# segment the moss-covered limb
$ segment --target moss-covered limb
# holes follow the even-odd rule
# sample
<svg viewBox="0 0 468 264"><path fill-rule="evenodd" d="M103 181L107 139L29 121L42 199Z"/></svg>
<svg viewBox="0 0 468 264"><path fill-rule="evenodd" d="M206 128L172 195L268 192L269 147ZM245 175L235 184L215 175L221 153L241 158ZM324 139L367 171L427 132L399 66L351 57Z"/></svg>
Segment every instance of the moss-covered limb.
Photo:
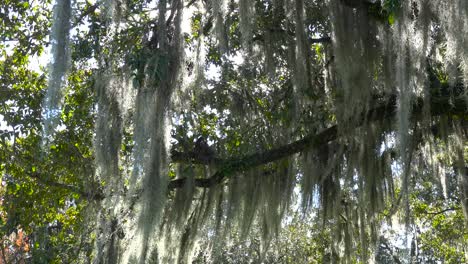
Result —
<svg viewBox="0 0 468 264"><path fill-rule="evenodd" d="M196 179L194 184L197 187L207 188L213 186L222 182L224 178L237 172L242 171L282 159L303 151L308 148L314 147L318 147L337 138L337 127L333 126L317 134L311 134L301 139L280 147L272 149L268 151L251 154L240 158L235 159L226 160L221 163L217 172L209 178L205 179ZM170 182L168 189L180 188L185 184L185 179L178 179ZM191 156L192 160L196 160L196 156ZM196 163L202 164L202 160ZM194 153L186 155L188 156L194 154Z"/></svg>
<svg viewBox="0 0 468 264"><path fill-rule="evenodd" d="M307 149L320 147L334 140L338 137L338 126L334 125L317 134L310 134L301 139L285 145L263 152L256 153L237 158L228 159L224 160L219 158L214 157L208 160L199 156L194 152L189 152L185 153L172 151L172 162L190 162L196 164L216 164L219 169L210 178L204 179L196 179L194 183L196 187L208 188L217 184L221 183L223 179L234 173L247 170L258 166L279 160L304 151ZM431 103L431 112L432 116L436 116L444 114L452 115L456 115L463 119L467 119L468 115L466 101L462 98L458 98L452 99L444 97L433 97ZM380 106L373 109L362 115L361 125L367 120L367 122L377 120L392 118L396 111L396 97L393 96ZM417 99L413 105L412 112L413 118L419 119L423 110L423 99ZM170 189L181 188L185 182L185 178L170 181L168 188Z"/></svg>

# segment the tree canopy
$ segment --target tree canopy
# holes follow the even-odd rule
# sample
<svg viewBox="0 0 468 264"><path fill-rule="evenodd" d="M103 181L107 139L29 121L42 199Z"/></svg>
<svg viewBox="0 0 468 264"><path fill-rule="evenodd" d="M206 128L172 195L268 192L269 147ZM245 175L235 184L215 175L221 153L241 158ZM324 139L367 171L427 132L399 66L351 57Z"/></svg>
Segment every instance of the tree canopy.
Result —
<svg viewBox="0 0 468 264"><path fill-rule="evenodd" d="M1 263L383 263L465 263L468 259L468 130L468 1L462 0L58 0L3 0L0 4L0 197Z"/></svg>

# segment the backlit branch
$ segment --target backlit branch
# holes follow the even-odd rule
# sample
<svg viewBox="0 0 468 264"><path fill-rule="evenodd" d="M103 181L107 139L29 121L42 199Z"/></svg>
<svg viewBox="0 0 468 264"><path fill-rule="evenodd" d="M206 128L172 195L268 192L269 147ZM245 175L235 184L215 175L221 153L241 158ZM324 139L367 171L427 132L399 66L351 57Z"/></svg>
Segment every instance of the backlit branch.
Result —
<svg viewBox="0 0 468 264"><path fill-rule="evenodd" d="M242 157L223 160L218 158L207 160L200 157L194 152L181 153L179 152L172 152L172 162L190 162L196 164L209 164L213 162L217 165L218 171L209 178L203 179L195 179L194 184L197 187L207 188L220 183L227 177L235 173L247 170L262 165L279 160L312 148L318 148L334 140L338 137L338 126L334 125L316 134L310 134L301 139L280 147L263 152L259 152ZM459 98L450 100L450 98L432 98L431 107L431 115L435 116L443 114L456 115L463 119L468 118L467 107L464 98ZM369 111L362 115L360 122L355 126L359 126L366 122L392 118L396 112L396 98L394 95L384 104ZM423 109L423 100L419 99L414 102L413 106L412 117L417 119L421 116ZM186 179L182 178L171 181L168 186L169 190L182 187L185 183Z"/></svg>
<svg viewBox="0 0 468 264"><path fill-rule="evenodd" d="M28 173L27 175L32 178L36 180L39 183L50 187L54 187L72 192L80 195L87 198L96 200L100 200L103 198L101 193L99 192L93 193L89 193L82 190L76 186L61 183L47 179L43 178L39 173Z"/></svg>

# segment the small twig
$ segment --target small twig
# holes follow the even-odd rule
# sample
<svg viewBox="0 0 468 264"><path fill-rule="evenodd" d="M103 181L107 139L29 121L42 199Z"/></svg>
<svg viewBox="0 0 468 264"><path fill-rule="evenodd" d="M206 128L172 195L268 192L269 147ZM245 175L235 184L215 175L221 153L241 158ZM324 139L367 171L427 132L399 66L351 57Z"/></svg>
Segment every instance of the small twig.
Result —
<svg viewBox="0 0 468 264"><path fill-rule="evenodd" d="M447 208L440 211L435 212L431 212L425 211L423 212L424 214L433 215L435 216L436 215L442 214L449 211L456 211L462 209L459 207L449 207L451 208Z"/></svg>
<svg viewBox="0 0 468 264"><path fill-rule="evenodd" d="M192 0L188 3L187 4L185 7L188 8L196 2L198 0Z"/></svg>
<svg viewBox="0 0 468 264"><path fill-rule="evenodd" d="M73 28L77 26L81 21L82 19L95 11L98 7L101 2L99 1L96 2L96 3L88 7L88 9L79 16L71 26L71 28Z"/></svg>
<svg viewBox="0 0 468 264"><path fill-rule="evenodd" d="M178 8L182 3L179 1L173 1L172 4L171 8L171 12L167 20L166 21L166 26L168 27L172 21L174 17L176 12L178 12Z"/></svg>
<svg viewBox="0 0 468 264"><path fill-rule="evenodd" d="M103 198L101 193L97 193L95 194L86 192L75 186L61 183L42 178L39 173L35 172L33 173L27 173L27 175L31 178L35 179L40 183L45 185L59 188L67 190L71 192L79 194L85 197L90 197L93 199L100 200Z"/></svg>

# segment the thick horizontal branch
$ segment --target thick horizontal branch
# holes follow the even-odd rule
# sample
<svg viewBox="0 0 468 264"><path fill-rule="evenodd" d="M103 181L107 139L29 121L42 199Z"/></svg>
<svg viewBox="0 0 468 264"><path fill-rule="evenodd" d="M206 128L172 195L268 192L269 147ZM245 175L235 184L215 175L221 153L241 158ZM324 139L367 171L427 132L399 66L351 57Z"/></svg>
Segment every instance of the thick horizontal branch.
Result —
<svg viewBox="0 0 468 264"><path fill-rule="evenodd" d="M221 164L225 162L226 161L222 159L214 156L209 157L200 155L194 151L185 152L181 152L173 150L172 152L171 150L171 161L174 163L188 163L206 165L216 165Z"/></svg>
<svg viewBox="0 0 468 264"><path fill-rule="evenodd" d="M248 155L237 159L227 160L223 163L215 174L209 178L205 179L195 179L195 186L205 188L210 187L221 182L225 177L237 172L245 170L285 158L292 155L300 152L310 147L317 147L335 139L337 135L337 126L333 126L317 134L309 135L301 139L286 145L267 151ZM185 179L178 179L170 182L168 189L180 188L185 184Z"/></svg>
<svg viewBox="0 0 468 264"><path fill-rule="evenodd" d="M212 161L218 164L218 169L216 173L209 178L203 179L196 179L194 183L196 187L208 188L222 182L224 178L237 172L243 171L265 164L279 160L304 151L311 148L318 148L334 140L338 137L338 126L334 125L316 134L310 134L301 139L286 145L263 152L247 155L243 157L224 160L215 158ZM453 100L438 97L440 98L432 98L431 105L431 114L435 116L443 114L452 114L461 115L460 118L467 119L467 106L464 98L460 98ZM396 96L393 96L384 104L369 111L361 116L361 121L355 125L359 126L366 122L385 119L393 117L396 111ZM199 158L195 152L183 153L173 152L173 162L178 162L187 161L198 164L209 164L210 161ZM423 110L423 99L418 99L413 103L412 114L414 118L420 116ZM182 188L186 180L183 178L170 181L168 189Z"/></svg>
<svg viewBox="0 0 468 264"><path fill-rule="evenodd" d="M309 39L309 41L311 44L318 43L329 43L331 42L331 38L329 37L324 37L320 38L313 38Z"/></svg>
<svg viewBox="0 0 468 264"><path fill-rule="evenodd" d="M308 44L323 43L331 43L331 38L327 36L323 36L325 37L315 38L307 38L307 41L310 43ZM286 34L290 36L291 37L296 37L295 32L294 32L290 30L285 30L276 28L274 29L273 29L268 30L272 33ZM254 36L252 40L255 41L265 41L265 36L262 34L258 34Z"/></svg>

